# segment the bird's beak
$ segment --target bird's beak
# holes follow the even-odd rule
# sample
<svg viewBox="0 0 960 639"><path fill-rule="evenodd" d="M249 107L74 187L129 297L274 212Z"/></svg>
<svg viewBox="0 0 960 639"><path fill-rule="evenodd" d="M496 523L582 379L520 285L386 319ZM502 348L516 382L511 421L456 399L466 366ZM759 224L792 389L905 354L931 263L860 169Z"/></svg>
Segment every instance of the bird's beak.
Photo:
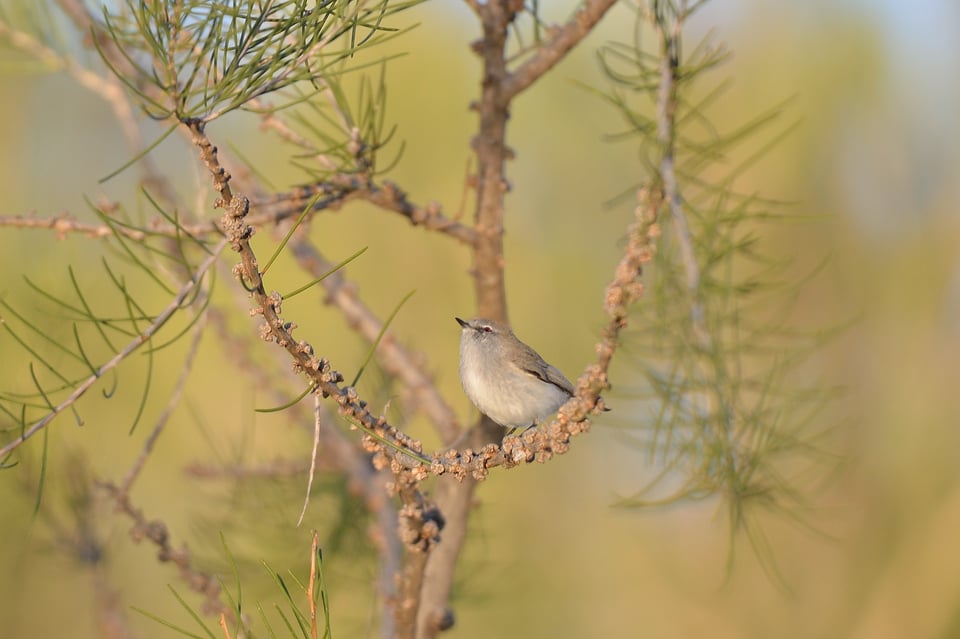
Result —
<svg viewBox="0 0 960 639"><path fill-rule="evenodd" d="M468 328L470 324L466 321L458 317L455 317L456 321L459 323L462 328Z"/></svg>

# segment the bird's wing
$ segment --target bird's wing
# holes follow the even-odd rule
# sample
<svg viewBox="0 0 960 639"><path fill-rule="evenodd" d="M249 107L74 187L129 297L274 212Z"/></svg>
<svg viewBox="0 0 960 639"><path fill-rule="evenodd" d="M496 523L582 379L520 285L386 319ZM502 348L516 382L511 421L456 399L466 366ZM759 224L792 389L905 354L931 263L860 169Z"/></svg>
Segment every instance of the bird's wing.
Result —
<svg viewBox="0 0 960 639"><path fill-rule="evenodd" d="M534 361L526 362L520 367L523 371L559 388L571 396L575 394L575 390L572 383L555 367L545 362L539 355Z"/></svg>
<svg viewBox="0 0 960 639"><path fill-rule="evenodd" d="M575 389L573 385L558 369L553 366L548 364L546 369L548 381L565 391L571 396L575 394Z"/></svg>

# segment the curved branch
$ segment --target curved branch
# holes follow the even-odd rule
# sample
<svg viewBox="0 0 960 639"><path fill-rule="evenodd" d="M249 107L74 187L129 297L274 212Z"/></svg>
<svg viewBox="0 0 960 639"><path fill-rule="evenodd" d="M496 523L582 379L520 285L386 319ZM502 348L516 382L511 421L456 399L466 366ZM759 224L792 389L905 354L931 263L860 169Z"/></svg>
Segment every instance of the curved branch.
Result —
<svg viewBox="0 0 960 639"><path fill-rule="evenodd" d="M423 408L424 413L429 417L446 445L451 445L460 435L461 427L453 410L440 394L434 382L403 346L394 339L389 337L381 341L378 348L380 361L386 371L403 382ZM372 344L382 328L382 323L359 298L354 287L348 285L341 273L337 272L323 279L320 283L328 293L328 301L340 309L349 324L360 332ZM298 262L309 272L317 276L330 271L333 266L300 234L289 245Z"/></svg>

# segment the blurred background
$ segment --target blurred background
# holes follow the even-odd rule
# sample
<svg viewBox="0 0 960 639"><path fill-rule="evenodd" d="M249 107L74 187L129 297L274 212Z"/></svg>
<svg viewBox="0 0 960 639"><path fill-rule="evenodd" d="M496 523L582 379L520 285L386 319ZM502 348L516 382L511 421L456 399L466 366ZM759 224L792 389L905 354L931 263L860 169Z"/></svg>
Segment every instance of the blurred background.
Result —
<svg viewBox="0 0 960 639"><path fill-rule="evenodd" d="M773 585L746 541L730 534L725 512L717 500L642 511L614 508L616 498L635 492L653 473L645 454L622 443L632 392L641 382L628 357L617 361L609 403L615 409L552 463L493 473L483 485L455 591L456 638L490 637L960 637L960 126L960 5L949 2L716 0L693 19L687 45L710 31L734 53L714 78L734 81L712 113L717 128L730 129L786 99L782 124L799 126L744 177L746 190L793 202L785 211L801 221L775 225L764 238L769 252L793 256L801 267L830 257L826 267L804 287L793 312L797 324L812 329L857 320L815 355L803 382L846 388L823 417L830 462L793 478L809 504L797 517L771 516L763 523L786 588ZM516 103L507 136L518 157L510 164L506 240L508 304L515 332L573 378L590 359L603 318L601 300L633 209L632 198L616 198L638 183L637 147L605 140L623 128L615 113L581 85L604 89L594 51L610 39L629 40L632 17L620 6L571 56ZM331 496L314 498L302 529L294 528L302 497L302 477L284 482L201 480L184 472L187 466L308 459L309 435L279 414L253 414L268 404L242 376L234 377L220 344L205 340L187 395L131 495L134 504L169 525L175 546L188 544L200 566L225 567L218 530L240 560L248 602L276 597L258 562L303 573L311 526L325 530L334 637L366 637L377 607L371 587L376 568L361 521L351 522L350 504L337 499L335 481L325 478ZM132 605L187 627L191 623L166 586L192 597L171 566L155 562L153 548L130 542L128 521L105 506L79 528L71 517L79 461L91 475L118 481L134 461L148 426L166 401L185 349L176 346L162 356L141 429L127 436L144 381L143 367L128 367L113 400L93 396L82 405L85 427L66 415L51 427L44 512L31 516L41 448L37 439L19 468L0 476L0 636L98 636L91 574L78 557L75 530L87 527L104 542L107 579L138 637L173 637L173 631L129 609ZM104 195L137 205L136 172L97 184L132 156L106 105L61 73L49 73L5 49L0 97L0 215L68 213L92 221L85 199ZM346 271L373 310L385 317L408 291L417 290L393 323L396 334L423 358L463 422L475 417L457 379L458 316L474 314L469 256L463 247L375 209L354 205L314 220L313 238L334 262L367 245L371 249ZM388 46L407 55L389 63L388 114L406 148L391 176L417 202L438 201L449 215L471 215L471 198L464 195L476 117L466 108L477 92L478 62L467 47L479 34L471 13L458 3L427 3L402 17L419 27ZM69 292L68 264L96 302L103 244L98 240L5 228L0 230L0 297L32 317L50 310L24 284L22 274L50 290ZM283 307L309 341L350 378L363 359L364 346L319 295L303 295ZM286 160L288 150L257 129L253 116L236 115L209 128L216 143L251 160L279 190L308 180ZM186 145L172 137L152 154L187 195L209 184ZM0 345L2 388L23 387L29 357L5 335ZM305 279L291 260L278 264L276 278L298 283ZM366 379L371 396L389 398L374 371ZM216 295L229 303L235 283L221 278ZM70 331L50 315L40 316L40 329ZM569 1L545 14L557 23L568 15ZM187 198L209 212L210 193ZM412 423L409 430L435 444L422 424ZM264 252L276 242L265 233L257 241Z"/></svg>

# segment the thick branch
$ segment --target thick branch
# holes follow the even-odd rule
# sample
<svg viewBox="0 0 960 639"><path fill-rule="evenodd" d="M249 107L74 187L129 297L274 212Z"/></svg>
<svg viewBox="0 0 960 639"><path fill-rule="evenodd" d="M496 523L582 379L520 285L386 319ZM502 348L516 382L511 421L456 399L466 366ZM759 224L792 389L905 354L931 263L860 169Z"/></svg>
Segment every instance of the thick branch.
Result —
<svg viewBox="0 0 960 639"><path fill-rule="evenodd" d="M482 93L476 108L479 114L479 132L473 142L478 161L476 224L476 241L474 245L474 277L479 315L502 321L507 321L504 275L503 234L504 197L508 187L504 165L510 154L505 140L510 101L513 97L540 77L582 38L612 4L613 0L588 1L588 10L583 11L533 58L512 75L507 71L505 49L507 30L514 17L515 3L505 0L490 0L485 3L471 4L481 20L484 35L475 47L483 62ZM543 462L555 452L565 452L571 435L586 427L585 422L568 423L566 409L585 419L586 412L595 406L600 394L596 392L574 400L560 410L557 420L543 431L528 431L523 438L506 438L501 447L494 443L502 438L502 429L485 419L467 434L468 443L484 452L481 471L465 482L455 483L448 479L438 482L435 499L447 521L443 541L428 559L417 628L417 639L431 639L453 624L453 617L448 605L456 565L465 536L476 482L499 457L505 465L536 459ZM595 382L597 387L606 386L605 367L600 381Z"/></svg>
<svg viewBox="0 0 960 639"><path fill-rule="evenodd" d="M446 522L441 543L433 550L425 567L424 580L425 586L421 593L421 601L417 622L418 639L432 638L453 626L455 618L449 602L458 559L466 537L469 517L474 501L473 497L479 480L471 476L459 482L449 477L437 483L434 498L443 513ZM503 435L501 428L486 419L466 433L470 441L462 443L468 448L482 448L484 443Z"/></svg>
<svg viewBox="0 0 960 639"><path fill-rule="evenodd" d="M513 16L504 0L492 0L482 5L480 13L483 31L483 38L477 45L483 64L481 99L476 107L479 113L479 131L473 142L478 161L476 224L477 239L474 252L474 275L479 315L505 322L507 317L503 267L503 226L504 196L508 188L504 166L508 155L505 138L510 100L503 90L508 74L505 59L505 47L508 25Z"/></svg>
<svg viewBox="0 0 960 639"><path fill-rule="evenodd" d="M473 275L479 315L506 322L507 315L503 267L503 225L504 195L507 189L505 162L508 155L505 138L509 101L503 90L508 74L505 57L506 31L515 14L504 0L492 0L473 5L482 23L483 37L476 45L483 64L481 99L476 106L479 116L479 131L473 142L478 162ZM476 483L473 479L457 483L448 478L437 483L436 502L446 520L443 542L434 551L424 567L426 572L416 624L416 639L430 639L453 624L453 617L448 605L456 565L465 536ZM484 452L484 458L503 452L496 443L503 431L484 420L468 432L467 440ZM486 473L485 467L477 479Z"/></svg>

